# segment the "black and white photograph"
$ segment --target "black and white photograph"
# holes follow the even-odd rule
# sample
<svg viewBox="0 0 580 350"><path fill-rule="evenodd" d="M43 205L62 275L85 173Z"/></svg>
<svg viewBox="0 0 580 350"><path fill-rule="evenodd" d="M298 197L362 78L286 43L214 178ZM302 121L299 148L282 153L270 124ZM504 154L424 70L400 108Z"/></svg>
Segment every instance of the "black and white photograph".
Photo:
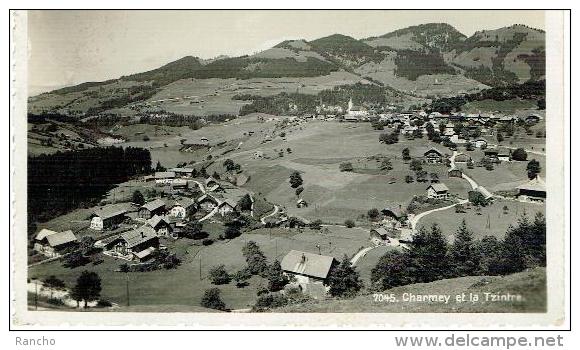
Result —
<svg viewBox="0 0 580 350"><path fill-rule="evenodd" d="M437 326L439 321L469 319L472 324L493 325L504 319L515 325L562 325L565 309L565 151L563 83L564 12L536 10L186 10L19 10L10 13L18 38L21 75L15 144L13 181L18 181L13 239L15 260L13 285L16 324L58 326L63 319L72 324L102 324L129 316L149 324L172 325L172 315L189 324L242 324L256 314L278 325L284 322L349 325L400 324L398 319Z"/></svg>

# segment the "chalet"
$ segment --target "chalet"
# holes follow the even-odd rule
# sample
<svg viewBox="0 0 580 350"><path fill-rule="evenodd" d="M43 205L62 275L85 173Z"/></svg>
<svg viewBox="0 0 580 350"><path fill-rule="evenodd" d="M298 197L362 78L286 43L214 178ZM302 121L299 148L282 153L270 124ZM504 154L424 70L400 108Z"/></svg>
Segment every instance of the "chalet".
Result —
<svg viewBox="0 0 580 350"><path fill-rule="evenodd" d="M173 168L169 169L169 172L174 172L176 177L189 178L191 178L193 174L194 169L192 168L184 168L176 167L178 168Z"/></svg>
<svg viewBox="0 0 580 350"><path fill-rule="evenodd" d="M528 124L535 124L539 122L541 118L540 117L540 116L533 114L534 115L530 115L526 117L525 117L524 121Z"/></svg>
<svg viewBox="0 0 580 350"><path fill-rule="evenodd" d="M373 229L370 230L370 240L373 244L377 246L380 245L387 245L391 242L389 238L389 233L385 228L381 227Z"/></svg>
<svg viewBox="0 0 580 350"><path fill-rule="evenodd" d="M445 184L439 183L433 183L426 189L428 198L443 199L447 199L449 196L449 190Z"/></svg>
<svg viewBox="0 0 580 350"><path fill-rule="evenodd" d="M497 158L498 160L503 162L507 162L511 161L511 155L512 154L503 152L504 153L499 153L497 154Z"/></svg>
<svg viewBox="0 0 580 350"><path fill-rule="evenodd" d="M438 150L434 148L430 148L430 149L426 151L423 155L426 162L429 163L441 163L443 159L443 153Z"/></svg>
<svg viewBox="0 0 580 350"><path fill-rule="evenodd" d="M184 219L195 213L196 209L196 205L195 201L189 198L178 199L171 207L170 212L171 217Z"/></svg>
<svg viewBox="0 0 580 350"><path fill-rule="evenodd" d="M486 148L488 143L487 142L485 139L478 139L473 141L474 146L478 148Z"/></svg>
<svg viewBox="0 0 580 350"><path fill-rule="evenodd" d="M224 216L230 213L236 212L235 211L236 203L230 199L226 199L218 205L218 211L220 215Z"/></svg>
<svg viewBox="0 0 580 350"><path fill-rule="evenodd" d="M166 171L162 172L156 172L155 175L155 182L158 184L171 184L175 178L176 176L175 172L171 171Z"/></svg>
<svg viewBox="0 0 580 350"><path fill-rule="evenodd" d="M451 177L455 177L462 178L463 173L462 172L461 170L457 168L453 168L448 170L448 176Z"/></svg>
<svg viewBox="0 0 580 350"><path fill-rule="evenodd" d="M492 159L498 159L498 156L499 152L497 149L493 148L494 149L488 149L484 150L484 155Z"/></svg>
<svg viewBox="0 0 580 350"><path fill-rule="evenodd" d="M90 219L91 219L90 226L91 229L98 230L111 229L125 220L125 216L127 211L116 206L107 206L96 210L91 214Z"/></svg>
<svg viewBox="0 0 580 350"><path fill-rule="evenodd" d="M176 190L183 189L187 189L188 185L188 181L186 179L180 178L182 179L174 179L172 183L171 184L171 188Z"/></svg>
<svg viewBox="0 0 580 350"><path fill-rule="evenodd" d="M528 183L521 185L517 187L518 193L518 198L526 200L539 201L543 201L546 197L546 189L545 182L538 176L533 179L528 182Z"/></svg>
<svg viewBox="0 0 580 350"><path fill-rule="evenodd" d="M156 199L147 203L146 203L139 208L138 213L138 218L149 219L155 215L160 215L160 216L164 214L166 210L165 206L165 202L161 199Z"/></svg>
<svg viewBox="0 0 580 350"><path fill-rule="evenodd" d="M387 218L398 221L399 220L403 217L403 215L401 207L399 205L399 208L390 208L388 207L381 210L381 213Z"/></svg>
<svg viewBox="0 0 580 350"><path fill-rule="evenodd" d="M303 199L302 198L298 199L296 204L297 208L299 208L308 207L308 203Z"/></svg>
<svg viewBox="0 0 580 350"><path fill-rule="evenodd" d="M199 208L204 210L207 211L211 211L219 205L219 203L217 199L212 196L208 194L203 195L197 199L197 204Z"/></svg>
<svg viewBox="0 0 580 350"><path fill-rule="evenodd" d="M165 218L161 216L155 215L152 218L147 221L147 223L150 227L154 229L155 233L159 236L169 236L171 233L171 229L169 221Z"/></svg>
<svg viewBox="0 0 580 350"><path fill-rule="evenodd" d="M61 232L57 232L46 229L42 229L35 238L34 249L40 253L48 257L57 257L62 255L63 251L78 244L77 238L71 230Z"/></svg>
<svg viewBox="0 0 580 350"><path fill-rule="evenodd" d="M106 249L111 251L115 254L129 260L135 259L139 261L144 261L151 257L151 254L159 248L159 240L156 233L152 227L145 225L141 227L121 234L112 239L107 240L105 244Z"/></svg>
<svg viewBox="0 0 580 350"><path fill-rule="evenodd" d="M470 161L471 159L472 158L468 155L464 153L461 153L455 157L455 162L458 163L466 163Z"/></svg>
<svg viewBox="0 0 580 350"><path fill-rule="evenodd" d="M294 277L297 285L306 293L313 295L309 292L317 288L321 290L325 291L328 277L331 271L339 262L334 257L314 254L301 251L292 250L285 255L281 262L281 267L284 273L289 276Z"/></svg>

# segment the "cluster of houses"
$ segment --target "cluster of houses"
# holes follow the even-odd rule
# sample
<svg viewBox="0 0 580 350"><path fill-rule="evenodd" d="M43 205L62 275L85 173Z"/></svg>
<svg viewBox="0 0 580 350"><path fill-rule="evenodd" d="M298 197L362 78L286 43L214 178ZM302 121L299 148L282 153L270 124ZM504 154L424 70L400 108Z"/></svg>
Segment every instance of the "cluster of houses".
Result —
<svg viewBox="0 0 580 350"><path fill-rule="evenodd" d="M127 260L145 261L160 247L159 237L179 238L184 231L189 220L195 217L207 217L215 215L225 216L238 211L236 202L231 199L223 198L218 192L225 192L220 182L210 176L205 181L199 196L195 199L185 195L174 196L170 198L156 198L139 206L134 210L128 210L128 205L116 204L100 207L94 210L89 217L91 230L102 232L101 236L106 238L97 241L96 246L104 249L106 254ZM48 257L57 257L68 248L78 244L78 239L72 231L57 232L43 228L36 236L34 243L34 250ZM174 174L170 179L178 180L191 173L186 169L171 169Z"/></svg>

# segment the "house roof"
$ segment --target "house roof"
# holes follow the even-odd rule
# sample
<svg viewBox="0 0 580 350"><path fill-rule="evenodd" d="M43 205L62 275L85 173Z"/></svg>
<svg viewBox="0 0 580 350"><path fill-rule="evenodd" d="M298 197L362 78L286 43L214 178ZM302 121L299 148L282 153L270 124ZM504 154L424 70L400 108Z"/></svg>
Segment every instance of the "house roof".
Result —
<svg viewBox="0 0 580 350"><path fill-rule="evenodd" d="M141 208L144 208L150 211L152 211L160 208L164 206L165 206L165 202L161 199L155 199L155 200L148 202L141 206Z"/></svg>
<svg viewBox="0 0 580 350"><path fill-rule="evenodd" d="M163 179L174 178L175 176L175 172L171 171L166 171L162 172L156 172L155 174L155 178L158 179Z"/></svg>
<svg viewBox="0 0 580 350"><path fill-rule="evenodd" d="M182 187L187 187L188 183L188 181L184 179L175 179L177 180L173 180L172 185L173 187L184 186Z"/></svg>
<svg viewBox="0 0 580 350"><path fill-rule="evenodd" d="M220 206L220 207L225 205L229 205L230 207L235 208L237 204L236 202L231 199L226 199L218 205Z"/></svg>
<svg viewBox="0 0 580 350"><path fill-rule="evenodd" d="M35 240L41 241L42 240L48 236L51 235L56 234L57 232L52 230L46 229L41 229L37 235L36 234Z"/></svg>
<svg viewBox="0 0 580 350"><path fill-rule="evenodd" d="M117 207L119 206L111 205L113 206L108 206L96 209L93 213L94 216L97 216L103 219L106 219L122 215L123 215L128 211L125 209Z"/></svg>
<svg viewBox="0 0 580 350"><path fill-rule="evenodd" d="M281 266L284 271L285 271L308 276L325 279L329 273L335 258L330 256L319 255L301 251L292 250L282 259Z"/></svg>
<svg viewBox="0 0 580 350"><path fill-rule="evenodd" d="M426 152L425 150L424 155L428 155L427 154L435 152L436 153L441 156L443 155L443 153L437 149L433 147L429 148Z"/></svg>
<svg viewBox="0 0 580 350"><path fill-rule="evenodd" d="M381 236L385 236L386 237L388 236L388 232L385 228L381 227L374 229L371 230L371 232L375 231L376 232Z"/></svg>
<svg viewBox="0 0 580 350"><path fill-rule="evenodd" d="M209 177L205 180L205 184L207 185L208 183L212 182L212 181L217 183L217 180L211 176Z"/></svg>
<svg viewBox="0 0 580 350"><path fill-rule="evenodd" d="M211 201L217 204L219 201L215 198L212 196L208 194L205 194L203 195L197 199L197 203L200 203L207 200Z"/></svg>
<svg viewBox="0 0 580 350"><path fill-rule="evenodd" d="M180 206L187 209L193 205L195 205L195 201L194 200L190 198L185 197L177 200L173 206Z"/></svg>
<svg viewBox="0 0 580 350"><path fill-rule="evenodd" d="M177 168L173 168L169 169L170 172L181 173L192 173L194 169L192 168L185 168L175 167Z"/></svg>
<svg viewBox="0 0 580 350"><path fill-rule="evenodd" d="M46 237L50 246L52 247L56 247L65 244L73 242L75 242L77 239L73 232L71 230L67 230L67 231L60 232L49 235Z"/></svg>
<svg viewBox="0 0 580 350"><path fill-rule="evenodd" d="M165 224L169 224L169 223L164 217L156 215L154 215L151 219L147 220L147 222L152 228L156 228L160 223L164 222Z"/></svg>
<svg viewBox="0 0 580 350"><path fill-rule="evenodd" d="M394 207L386 207L380 211L384 214L386 214L389 212L391 213L398 218L402 216L402 212L401 212L400 208Z"/></svg>
<svg viewBox="0 0 580 350"><path fill-rule="evenodd" d="M434 191L438 193L445 192L449 191L448 187L445 184L441 183L433 183L426 189L433 188Z"/></svg>
<svg viewBox="0 0 580 350"><path fill-rule="evenodd" d="M139 228L121 234L121 238L127 242L127 248L131 248L138 245L158 237L152 227L144 225Z"/></svg>
<svg viewBox="0 0 580 350"><path fill-rule="evenodd" d="M134 252L134 254L137 258L142 259L148 256L155 251L155 249L154 247L150 247L138 252Z"/></svg>
<svg viewBox="0 0 580 350"><path fill-rule="evenodd" d="M528 182L517 187L517 189L522 190L545 192L546 192L546 188L545 183L538 175L537 177Z"/></svg>

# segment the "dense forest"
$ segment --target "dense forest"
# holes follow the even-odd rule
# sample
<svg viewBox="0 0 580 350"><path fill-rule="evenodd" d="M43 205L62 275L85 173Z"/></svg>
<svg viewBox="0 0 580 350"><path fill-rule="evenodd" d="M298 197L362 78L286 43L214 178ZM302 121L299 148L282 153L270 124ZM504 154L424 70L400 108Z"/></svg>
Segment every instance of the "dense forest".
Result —
<svg viewBox="0 0 580 350"><path fill-rule="evenodd" d="M531 81L520 84L503 87L497 87L483 90L479 92L465 95L438 99L433 101L429 110L443 113L447 113L461 111L462 106L469 102L476 101L480 101L489 99L499 101L514 99L520 99L537 100L539 110L545 108L545 79L538 81Z"/></svg>
<svg viewBox="0 0 580 350"><path fill-rule="evenodd" d="M105 148L92 148L73 151L59 152L50 155L28 156L28 208L29 222L43 221L99 199L116 184L126 181L132 176L151 172L151 156L149 151L141 148L128 147L124 149L117 147L109 147Z"/></svg>
<svg viewBox="0 0 580 350"><path fill-rule="evenodd" d="M446 64L440 53L426 53L410 50L399 50L395 59L396 67L394 73L400 77L405 77L410 80L415 81L419 76L433 74L454 74L456 73L454 68Z"/></svg>

